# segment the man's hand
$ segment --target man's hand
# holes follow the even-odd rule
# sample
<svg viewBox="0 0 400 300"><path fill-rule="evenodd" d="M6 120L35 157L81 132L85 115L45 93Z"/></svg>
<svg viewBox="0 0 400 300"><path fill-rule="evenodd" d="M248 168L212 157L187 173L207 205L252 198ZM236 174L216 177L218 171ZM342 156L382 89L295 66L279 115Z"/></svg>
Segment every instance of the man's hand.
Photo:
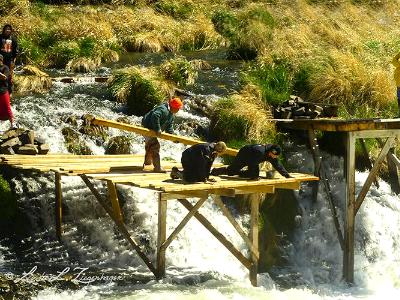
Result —
<svg viewBox="0 0 400 300"><path fill-rule="evenodd" d="M218 181L214 178L208 178L207 180L208 182L213 183L214 183Z"/></svg>
<svg viewBox="0 0 400 300"><path fill-rule="evenodd" d="M284 177L289 178L296 178L292 176L291 176L289 173L288 175Z"/></svg>

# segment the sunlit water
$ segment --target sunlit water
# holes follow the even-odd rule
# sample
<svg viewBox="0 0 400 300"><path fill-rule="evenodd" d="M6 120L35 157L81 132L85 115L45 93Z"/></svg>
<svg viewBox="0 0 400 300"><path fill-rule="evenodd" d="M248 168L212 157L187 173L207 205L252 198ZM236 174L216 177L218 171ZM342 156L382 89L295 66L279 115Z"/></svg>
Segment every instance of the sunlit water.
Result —
<svg viewBox="0 0 400 300"><path fill-rule="evenodd" d="M196 220L192 219L167 250L167 277L160 281L152 280L145 284L121 284L111 281L99 281L88 284L77 291L58 291L51 289L40 291L36 299L257 299L380 299L385 298L394 299L399 297L400 276L399 249L400 206L399 199L385 182L380 182L380 190L373 186L358 214L356 221L355 286L349 288L341 279L342 255L328 205L322 189L315 204L310 201L310 188L304 186L296 195L302 208L302 216L293 238L289 239L282 250L288 261L287 266L273 269L270 274L259 274L259 287L252 287L249 282L247 270ZM54 179L52 175L26 175L14 178L19 204L29 217L31 235L23 238L19 244L12 246L4 240L0 249L0 271L20 274L36 266L43 272L55 273L67 268L85 268L97 274L117 273L130 278L131 274L151 275L132 249L119 234L100 206L79 178L64 177L62 181L64 209L63 239L61 243L55 238L54 221ZM18 99L12 104L15 116L21 126L30 128L49 141L51 152L67 152L61 132L62 127L69 125L64 122L68 115L80 116L87 113L110 119L126 116L123 107L109 100L102 84L59 84L47 95L42 97L32 96ZM151 191L119 185L118 190L125 202L123 209L125 220L131 232L145 247L145 251L154 262L157 233L157 195ZM324 163L329 172L330 181L341 221L343 218L343 159L325 156ZM222 214L209 200L200 210L236 247L246 253L244 243ZM312 173L312 159L306 148L288 143L287 160L291 170ZM168 233L178 225L187 211L173 201L168 201ZM162 155L178 161L185 146L162 141ZM110 136L127 135L133 140L132 152L144 154L143 137L110 128ZM184 120L194 120L206 127L209 121L192 113L187 105L178 116L178 124ZM95 154L104 154L104 146L86 137L90 147ZM367 173L356 173L357 190L366 179ZM244 226L248 225L249 216L238 216L238 221ZM141 118L130 116L130 121L139 123ZM202 95L211 101L218 96ZM1 124L0 130L5 130L8 124Z"/></svg>

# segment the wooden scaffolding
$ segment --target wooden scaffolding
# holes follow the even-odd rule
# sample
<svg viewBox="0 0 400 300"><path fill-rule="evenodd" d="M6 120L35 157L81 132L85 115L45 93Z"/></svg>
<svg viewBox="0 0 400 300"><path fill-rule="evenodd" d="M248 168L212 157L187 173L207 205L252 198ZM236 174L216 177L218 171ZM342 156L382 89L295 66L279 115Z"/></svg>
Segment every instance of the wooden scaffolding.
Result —
<svg viewBox="0 0 400 300"><path fill-rule="evenodd" d="M80 176L94 196L114 222L123 236L130 244L157 279L165 276L166 264L166 252L168 247L186 225L191 218L195 218L233 255L249 270L251 283L256 286L259 256L258 237L260 193L273 193L278 189L299 189L300 182L318 180L317 177L304 174L290 173L295 178L286 178L262 179L258 181L247 180L236 177L218 177L216 183L195 183L189 184L179 180L171 180L168 174L153 173L142 169L143 155L121 155L85 156L63 154L59 155L30 156L20 155L1 155L1 164L24 170L32 170L40 172L55 172L55 207L56 233L59 239L62 234L62 195L61 176ZM157 253L155 265L149 258L131 234L130 229L126 226L117 193L116 184L123 184L152 190L158 194L158 224ZM212 201L216 204L244 241L250 253L248 258L240 251L221 233L214 226L198 209L207 201ZM250 198L250 227L249 234L238 224L234 217L218 196L228 196L232 197L239 194L248 194ZM178 201L188 210L187 214L173 231L167 234L167 209L169 201ZM107 192L105 196L100 194L93 181L104 182L107 187ZM180 167L178 163L163 163L163 167L169 170L174 166ZM194 205L187 198L199 199ZM208 197L214 194L218 197Z"/></svg>
<svg viewBox="0 0 400 300"><path fill-rule="evenodd" d="M278 123L280 126L294 130L304 130L308 132L310 147L312 151L314 160L314 175L319 177L327 193L329 205L331 209L334 223L337 233L339 242L343 251L343 278L349 283L354 283L354 242L355 220L357 214L373 182L377 185L376 175L383 161L386 157L389 168L396 171L393 174L398 182L397 170L400 166L400 161L394 154L395 141L400 135L400 119L357 119L351 120L323 119L305 120L300 119L298 120L280 120ZM344 227L342 231L334 203L332 198L330 185L324 169L322 165L322 159L316 137L316 131L341 132L346 136L345 149L345 161L344 168L346 184L345 203L346 210L344 220ZM382 148L373 165L370 163L370 173L357 196L355 186L355 149L356 141L359 140L365 156L369 157L365 144L364 139L376 139ZM314 186L314 198L318 190L318 181Z"/></svg>

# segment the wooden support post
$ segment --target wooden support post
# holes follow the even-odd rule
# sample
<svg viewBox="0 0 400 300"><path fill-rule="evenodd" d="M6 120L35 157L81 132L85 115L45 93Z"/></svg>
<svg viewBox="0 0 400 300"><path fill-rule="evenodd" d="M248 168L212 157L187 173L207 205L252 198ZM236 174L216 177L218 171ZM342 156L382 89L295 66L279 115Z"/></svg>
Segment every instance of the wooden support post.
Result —
<svg viewBox="0 0 400 300"><path fill-rule="evenodd" d="M370 187L378 172L380 166L384 159L387 155L394 142L394 137L389 137L386 142L376 160L360 192L355 203L355 210L354 214L356 215Z"/></svg>
<svg viewBox="0 0 400 300"><path fill-rule="evenodd" d="M120 206L119 200L117 195L116 186L111 180L107 180L108 194L113 210L115 218L119 220L121 222L123 222L123 217Z"/></svg>
<svg viewBox="0 0 400 300"><path fill-rule="evenodd" d="M360 142L364 157L364 159L367 163L367 166L370 171L371 171L372 167L372 164L369 155L368 150L366 146L365 141L363 138L360 138ZM376 180L375 178L374 183L377 188L379 188L379 183L377 179Z"/></svg>
<svg viewBox="0 0 400 300"><path fill-rule="evenodd" d="M247 268L250 269L252 265L250 260L245 257L240 251L235 248L233 244L226 239L219 231L215 229L209 221L202 215L198 212L196 212L195 215L196 219L205 227L209 230L209 232L221 242L226 248L229 251ZM191 211L194 207L188 200L184 199L178 199L178 200L187 210Z"/></svg>
<svg viewBox="0 0 400 300"><path fill-rule="evenodd" d="M319 147L315 133L313 129L309 129L308 131L308 135L310 147L313 155L314 165L314 175L318 177L320 177L320 173L322 158L320 154ZM319 185L319 181L311 182L312 186L312 198L314 202L316 202L318 193Z"/></svg>
<svg viewBox="0 0 400 300"><path fill-rule="evenodd" d="M400 161L395 155L394 152L395 148L391 148L388 153L387 156L387 160L389 175L389 182L393 192L397 193L395 194L400 194L400 179L399 175ZM381 139L377 138L376 140L381 147L385 146Z"/></svg>
<svg viewBox="0 0 400 300"><path fill-rule="evenodd" d="M310 145L313 153L315 167L314 170L314 175L320 177L320 181L313 182L312 198L314 202L316 201L319 187L319 182L322 181L326 194L328 202L331 212L338 238L342 251L344 246L343 239L343 235L338 218L336 207L334 203L331 188L324 169L322 166L322 157L319 150L319 146L315 135L314 130L310 129L308 134L309 138Z"/></svg>
<svg viewBox="0 0 400 300"><path fill-rule="evenodd" d="M200 208L208 198L206 197L202 198L195 204L195 205L192 210L189 211L189 212L175 229L168 238L161 246L162 249L165 250L184 227L188 222Z"/></svg>
<svg viewBox="0 0 400 300"><path fill-rule="evenodd" d="M346 210L344 226L344 242L343 265L343 276L346 282L350 283L354 283L354 236L355 214L355 139L352 132L348 132L346 135L346 149L345 166L346 188L346 204L345 206Z"/></svg>
<svg viewBox="0 0 400 300"><path fill-rule="evenodd" d="M253 256L254 255L258 260L259 258L259 254L258 250L254 247L253 243L251 240L240 226L236 221L230 212L219 197L214 197L214 201L215 203L221 210L225 216L233 226L246 243L250 250Z"/></svg>
<svg viewBox="0 0 400 300"><path fill-rule="evenodd" d="M55 172L55 216L56 230L56 234L58 239L61 240L62 230L62 194L61 179L61 175L59 172Z"/></svg>
<svg viewBox="0 0 400 300"><path fill-rule="evenodd" d="M113 210L108 206L106 202L95 188L86 175L82 174L80 176L95 197L101 205L117 226L121 233L131 245L152 273L157 277L157 271L151 262L140 248L135 240L131 236L129 232L124 223L123 223L115 217Z"/></svg>
<svg viewBox="0 0 400 300"><path fill-rule="evenodd" d="M250 230L250 239L252 242L255 251L258 253L259 237L259 212L260 194L250 194L251 207ZM252 252L251 253L251 258L252 264L250 268L250 281L253 286L257 286L257 282L258 264L259 257Z"/></svg>
<svg viewBox="0 0 400 300"><path fill-rule="evenodd" d="M167 201L163 200L160 192L158 202L158 227L157 250L157 278L161 278L165 276L166 247L162 247L166 240L166 228L167 206Z"/></svg>

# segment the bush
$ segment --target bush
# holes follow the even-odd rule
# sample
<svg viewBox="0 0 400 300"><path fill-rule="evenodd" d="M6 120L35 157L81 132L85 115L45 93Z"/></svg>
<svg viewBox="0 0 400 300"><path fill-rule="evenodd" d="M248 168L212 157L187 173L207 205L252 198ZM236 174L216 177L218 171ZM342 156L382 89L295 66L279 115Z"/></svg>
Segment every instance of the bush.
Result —
<svg viewBox="0 0 400 300"><path fill-rule="evenodd" d="M188 61L183 57L178 57L173 59L169 59L160 66L160 73L165 79L170 80L177 84L178 86L183 87L187 85L193 84L198 74L195 67Z"/></svg>
<svg viewBox="0 0 400 300"><path fill-rule="evenodd" d="M45 56L44 52L40 47L35 44L33 40L24 36L23 36L19 39L19 43L20 53L18 57L18 62L21 62L25 64L39 64L44 60Z"/></svg>
<svg viewBox="0 0 400 300"><path fill-rule="evenodd" d="M71 41L72 42L66 41L60 41L50 48L50 52L48 57L50 65L54 67L63 68L66 66L69 61L73 59L78 57L80 53L80 49L78 43Z"/></svg>
<svg viewBox="0 0 400 300"><path fill-rule="evenodd" d="M152 81L149 77L147 79L138 68L131 67L129 68L121 69L114 72L109 85L110 90L113 96L116 100L127 104L128 110L129 113L140 116L143 115L156 105L161 103L164 95L160 92L156 81Z"/></svg>
<svg viewBox="0 0 400 300"><path fill-rule="evenodd" d="M4 16L9 15L11 11L20 13L21 14L27 11L29 7L29 0L3 0L1 1L0 2L0 16Z"/></svg>

